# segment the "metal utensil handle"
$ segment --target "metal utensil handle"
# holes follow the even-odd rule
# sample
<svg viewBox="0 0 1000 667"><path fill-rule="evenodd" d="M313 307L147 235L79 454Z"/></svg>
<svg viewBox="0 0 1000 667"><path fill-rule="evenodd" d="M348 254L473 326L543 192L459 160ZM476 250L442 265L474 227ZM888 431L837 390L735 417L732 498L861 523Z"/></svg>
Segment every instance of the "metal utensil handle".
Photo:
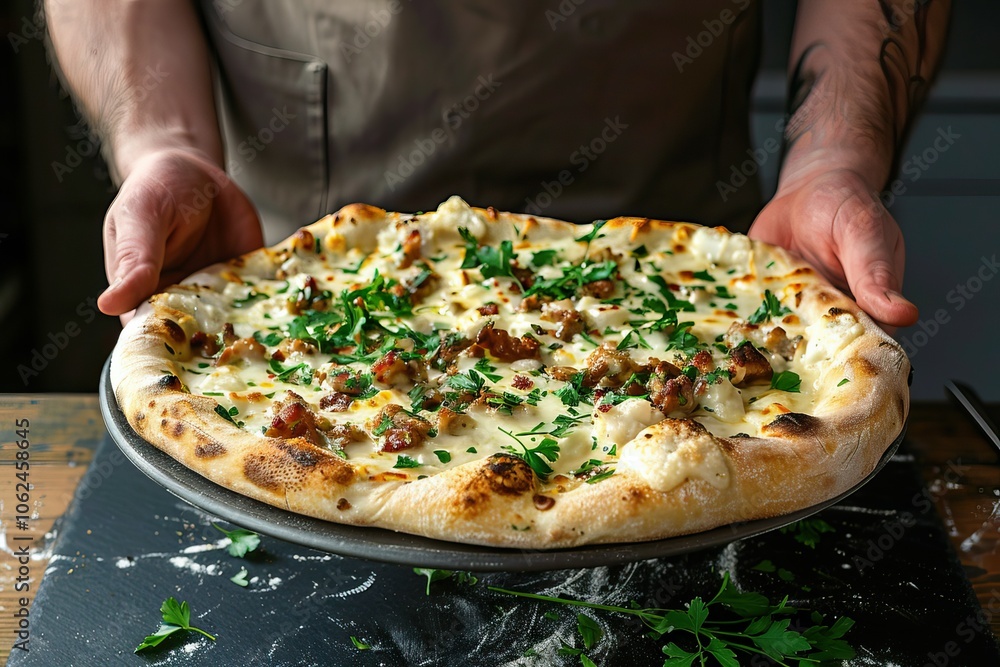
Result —
<svg viewBox="0 0 1000 667"><path fill-rule="evenodd" d="M986 437L994 446L1000 453L1000 437L997 427L989 417L985 406L973 389L962 383L950 380L945 382L945 387L971 417L976 424Z"/></svg>

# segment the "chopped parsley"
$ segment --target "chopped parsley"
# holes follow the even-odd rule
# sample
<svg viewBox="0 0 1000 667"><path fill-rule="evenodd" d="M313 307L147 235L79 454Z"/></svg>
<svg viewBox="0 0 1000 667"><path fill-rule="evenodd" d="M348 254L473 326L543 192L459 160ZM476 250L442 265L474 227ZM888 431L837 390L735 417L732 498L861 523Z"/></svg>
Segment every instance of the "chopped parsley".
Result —
<svg viewBox="0 0 1000 667"><path fill-rule="evenodd" d="M769 319L776 318L791 312L787 307L783 307L777 297L769 290L765 290L764 298L761 305L748 319L749 324L761 324Z"/></svg>
<svg viewBox="0 0 1000 667"><path fill-rule="evenodd" d="M505 451L524 460L538 477L543 480L553 471L546 461L555 462L558 458L560 449L556 440L547 437L542 439L538 444L529 448L512 432L499 427L500 431L512 438L520 446L521 452L512 446L507 445L501 446Z"/></svg>
<svg viewBox="0 0 1000 667"><path fill-rule="evenodd" d="M792 393L800 393L801 379L794 371L784 371L774 375L771 380L771 388Z"/></svg>
<svg viewBox="0 0 1000 667"><path fill-rule="evenodd" d="M416 468L422 465L419 461L406 455L401 454L397 456L397 461L392 467L396 469Z"/></svg>

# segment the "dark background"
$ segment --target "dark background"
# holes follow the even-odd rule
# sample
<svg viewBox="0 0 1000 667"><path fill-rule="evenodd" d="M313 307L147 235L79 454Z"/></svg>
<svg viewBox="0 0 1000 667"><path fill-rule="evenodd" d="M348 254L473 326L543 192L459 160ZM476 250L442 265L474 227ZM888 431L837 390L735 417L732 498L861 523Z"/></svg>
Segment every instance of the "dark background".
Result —
<svg viewBox="0 0 1000 667"><path fill-rule="evenodd" d="M103 214L115 194L95 140L90 137L49 66L32 0L6 0L0 10L0 232L0 392L96 392L100 368L119 334L118 320L97 314L94 301L106 285L102 262L101 227ZM921 309L921 324L898 333L915 366L914 399L940 399L942 381L952 376L972 383L987 400L1000 400L1000 383L994 378L1000 363L995 337L1000 321L1000 277L984 267L979 290L966 300L950 290L972 279L973 290L984 259L1000 253L1000 159L1000 54L994 33L1000 22L1000 3L990 0L967 0L954 7L949 46L939 80L900 162L931 147L939 129L959 136L918 179L901 173L906 192L889 207L907 234L908 266L904 291ZM758 143L778 135L774 128L783 108L785 69L794 3L765 0L765 50L754 96L754 132ZM44 369L24 379L17 368L30 368L32 357L48 343L63 349L49 347ZM762 166L766 194L774 190L775 159Z"/></svg>

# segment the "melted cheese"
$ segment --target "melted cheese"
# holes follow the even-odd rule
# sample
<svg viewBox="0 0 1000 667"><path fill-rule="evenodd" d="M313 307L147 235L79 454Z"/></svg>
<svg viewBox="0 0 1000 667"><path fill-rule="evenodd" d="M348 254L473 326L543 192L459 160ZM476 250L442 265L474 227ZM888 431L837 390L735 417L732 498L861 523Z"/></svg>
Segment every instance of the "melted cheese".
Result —
<svg viewBox="0 0 1000 667"><path fill-rule="evenodd" d="M344 413L319 409L320 399L334 391L332 376L346 368L356 373L370 373L370 361L338 365L328 353L296 351L275 362L276 341L300 334L312 311L294 308L295 299L321 296L317 311L338 307L341 294L369 286L378 274L406 285L427 268L439 277L438 285L414 305L412 317L402 320L384 312L376 315L388 330L406 326L422 335L458 333L472 339L490 322L514 336L533 336L541 345L541 358L506 364L487 358L488 370L476 370L480 357L458 355L453 373L477 373L493 395L514 397L517 404L504 409L478 404L469 407L456 435L442 429L419 446L392 453L378 451L382 441L373 434L343 446L342 453L374 475L391 472L409 480L505 451L521 455L554 439L559 453L545 460L561 487L584 481L591 474L628 468L655 488L667 491L691 476L718 485L729 482L725 458L708 436L689 441L645 437L665 415L644 398L626 398L615 405L601 405L597 397L577 404L563 398L568 382L549 378L540 367L567 366L582 372L597 343L625 347L636 364L662 360L685 366L688 358L677 348L677 328L656 326L668 296L683 308L676 315L711 355L713 367L727 368L727 352L717 346L732 323L745 320L761 306L765 280L789 270L782 260L761 266L749 239L717 230L681 225L647 238L639 231L603 229L588 243L583 238L595 230L589 224L561 236L533 224L538 236L509 224L492 224L456 197L431 214L400 216L374 239L353 223L344 223L318 240L319 254L311 249L288 250L276 275L242 275L200 295L175 288L167 304L193 315L200 330L214 336L229 322L237 336L266 342L267 356L216 366L213 359L195 357L180 364L178 374L191 392L215 397L248 432L265 432L274 417L272 404L293 392L302 397L324 424L349 424L365 430L388 402L411 408L410 382L395 387L375 383L371 397L354 401ZM762 387L735 388L725 377L705 387L691 416L716 435L754 434L783 410L807 411L813 402L814 365L823 362L861 333L860 325L848 314L804 326L797 316L781 322L789 337L805 336L804 365L769 354L776 371L795 368L802 378L801 394ZM540 309L522 309L523 289L507 276L484 278L477 267L462 269L466 243L459 228L493 250L511 240L518 266L530 269L535 280L557 280L573 264L617 263L612 299L577 294L559 306L578 311L585 330L568 341L554 337L556 326ZM414 228L420 231L420 260L400 269L407 238ZM444 368L428 368L426 386L450 391ZM414 342L401 338L399 351L413 351ZM395 469L401 454L416 466ZM436 424L434 412L413 410L418 415ZM478 310L487 303L496 303L496 314ZM532 259L556 253L536 267Z"/></svg>

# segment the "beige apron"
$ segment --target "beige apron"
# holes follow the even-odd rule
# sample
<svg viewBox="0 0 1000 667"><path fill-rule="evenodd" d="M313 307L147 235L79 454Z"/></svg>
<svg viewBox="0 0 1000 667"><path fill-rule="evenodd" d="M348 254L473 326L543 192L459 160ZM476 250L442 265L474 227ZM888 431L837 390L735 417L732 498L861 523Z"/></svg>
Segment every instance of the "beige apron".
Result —
<svg viewBox="0 0 1000 667"><path fill-rule="evenodd" d="M761 201L754 177L720 195L719 181L729 183L733 167L747 160L749 91L756 71L761 11L753 0L667 1L549 0L469 0L458 2L311 0L202 0L205 23L218 66L221 109L230 171L249 193L269 223L269 243L347 203L365 201L393 210L424 211L456 193L472 204L582 221L621 215L691 220L746 230Z"/></svg>

